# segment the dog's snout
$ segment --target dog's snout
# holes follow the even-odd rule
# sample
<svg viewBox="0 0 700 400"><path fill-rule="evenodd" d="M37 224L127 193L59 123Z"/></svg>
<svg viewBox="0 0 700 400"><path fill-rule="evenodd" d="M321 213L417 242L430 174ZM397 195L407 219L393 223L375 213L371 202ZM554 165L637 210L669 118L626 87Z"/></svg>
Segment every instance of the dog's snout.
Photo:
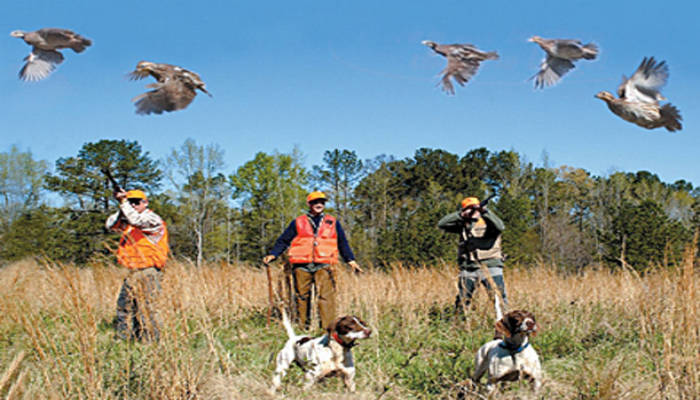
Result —
<svg viewBox="0 0 700 400"><path fill-rule="evenodd" d="M532 320L528 319L525 323L526 326L528 331L532 331L536 329L536 323Z"/></svg>
<svg viewBox="0 0 700 400"><path fill-rule="evenodd" d="M364 330L365 335L369 338L371 336L372 332L372 330L368 328Z"/></svg>

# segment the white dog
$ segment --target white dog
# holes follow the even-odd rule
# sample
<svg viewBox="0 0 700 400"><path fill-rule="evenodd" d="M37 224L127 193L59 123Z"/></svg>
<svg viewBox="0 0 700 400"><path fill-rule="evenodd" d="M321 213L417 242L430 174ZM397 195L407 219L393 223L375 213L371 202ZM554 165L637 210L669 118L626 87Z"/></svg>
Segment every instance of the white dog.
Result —
<svg viewBox="0 0 700 400"><path fill-rule="evenodd" d="M317 338L296 335L286 314L283 311L283 322L289 338L284 347L279 353L276 360L276 367L273 378L272 393L281 386L281 382L292 362L295 362L305 370L305 389L309 388L324 376L336 371L343 375L345 384L350 392L355 392L355 367L351 350L357 339L370 338L371 330L360 318L353 316L346 316L335 319L325 334Z"/></svg>
<svg viewBox="0 0 700 400"><path fill-rule="evenodd" d="M508 313L496 323L496 332L502 335L504 339L495 339L485 344L478 350L475 360L475 370L472 379L476 385L484 374L488 372L488 379L486 388L488 393L492 393L498 382L511 381L522 379L529 379L535 391L538 391L541 384L542 372L538 354L530 344L529 337L536 336L539 327L532 312L522 310L516 310Z"/></svg>

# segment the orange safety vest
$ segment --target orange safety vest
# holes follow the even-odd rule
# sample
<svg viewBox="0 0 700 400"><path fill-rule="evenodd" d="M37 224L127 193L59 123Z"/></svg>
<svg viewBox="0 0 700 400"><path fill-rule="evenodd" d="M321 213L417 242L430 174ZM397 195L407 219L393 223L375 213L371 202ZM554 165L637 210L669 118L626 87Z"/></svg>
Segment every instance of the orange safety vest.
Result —
<svg viewBox="0 0 700 400"><path fill-rule="evenodd" d="M296 218L296 225L297 235L292 242L289 251L290 262L294 264L303 264L313 262L323 264L333 264L338 263L338 245L337 238L336 219L331 216L325 216L321 219L320 224L315 234L309 217L305 215Z"/></svg>
<svg viewBox="0 0 700 400"><path fill-rule="evenodd" d="M151 267L162 268L165 264L169 253L168 238L168 232L165 222L163 222L164 235L156 244L152 243L140 229L130 226L125 230L121 238L117 254L117 259L119 263L130 269L143 269Z"/></svg>

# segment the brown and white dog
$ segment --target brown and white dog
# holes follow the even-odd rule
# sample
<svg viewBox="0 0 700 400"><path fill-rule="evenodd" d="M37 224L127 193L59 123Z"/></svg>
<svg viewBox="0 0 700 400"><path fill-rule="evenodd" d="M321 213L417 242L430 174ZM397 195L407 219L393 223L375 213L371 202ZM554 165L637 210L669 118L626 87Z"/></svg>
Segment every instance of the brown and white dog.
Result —
<svg viewBox="0 0 700 400"><path fill-rule="evenodd" d="M323 377L333 372L338 372L343 375L345 385L350 392L355 392L355 366L351 350L357 340L371 337L371 329L359 318L355 316L348 316L340 317L333 321L324 335L317 338L295 334L288 316L283 311L283 322L289 338L282 350L277 355L275 373L274 371L272 392L279 388L282 380L291 364L295 362L306 371L304 388L308 389Z"/></svg>
<svg viewBox="0 0 700 400"><path fill-rule="evenodd" d="M539 328L533 313L523 310L515 310L508 313L496 323L497 337L502 335L503 339L495 339L485 344L478 350L475 360L475 369L472 379L474 383L478 383L484 373L488 373L487 378L488 379L486 388L488 393L493 392L498 382L513 381L521 379L529 379L535 391L538 391L541 384L542 372L538 354L530 344L529 337L535 337Z"/></svg>

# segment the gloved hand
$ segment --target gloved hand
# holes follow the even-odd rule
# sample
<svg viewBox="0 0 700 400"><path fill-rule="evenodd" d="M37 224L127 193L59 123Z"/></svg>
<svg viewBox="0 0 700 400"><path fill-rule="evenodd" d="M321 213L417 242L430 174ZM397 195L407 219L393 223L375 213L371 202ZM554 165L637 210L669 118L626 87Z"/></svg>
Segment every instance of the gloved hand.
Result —
<svg viewBox="0 0 700 400"><path fill-rule="evenodd" d="M268 264L276 259L276 256L272 255L268 255L264 257L262 261L263 261L264 264L268 265Z"/></svg>
<svg viewBox="0 0 700 400"><path fill-rule="evenodd" d="M358 263L354 260L352 260L347 263L354 271L358 273L362 273L364 272L360 267Z"/></svg>

